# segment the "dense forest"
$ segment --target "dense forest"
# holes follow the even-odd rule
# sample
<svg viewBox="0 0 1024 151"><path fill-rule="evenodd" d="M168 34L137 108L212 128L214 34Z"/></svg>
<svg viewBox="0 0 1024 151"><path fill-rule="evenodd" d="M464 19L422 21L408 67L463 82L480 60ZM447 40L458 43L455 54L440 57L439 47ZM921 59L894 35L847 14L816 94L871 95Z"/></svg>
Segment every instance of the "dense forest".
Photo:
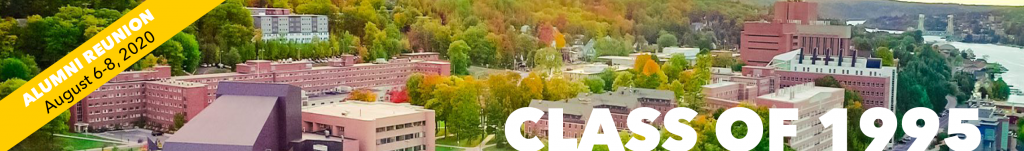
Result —
<svg viewBox="0 0 1024 151"><path fill-rule="evenodd" d="M406 52L437 52L452 63L454 76L412 75L401 94L409 96L407 102L435 110L441 131L457 141L479 139L488 134L496 134L500 146L507 147L501 140L504 120L513 109L528 105L530 99L565 100L582 92L597 93L616 91L618 87L636 87L673 91L682 105L705 113L690 122L705 141L697 144L700 150L724 150L714 139L714 122L717 114L702 110L701 86L710 81L710 67L737 67L725 60L702 54L691 64L682 56L662 58L646 55L639 56L633 69L624 71L605 70L599 77L576 81L565 78L553 70L562 67L559 49L593 40L598 56L614 55L619 56L635 52L655 52L664 47L679 46L696 47L706 50L736 48L744 21L767 19L769 7L732 0L360 0L227 0L134 65L131 70L142 70L158 64L171 66L174 75L196 74L200 68L232 68L234 64L253 59L280 60L298 59L321 60L345 54L358 55L366 62L379 58L387 59ZM135 0L8 0L0 3L0 61L0 96L5 96L105 27L140 2ZM897 35L865 32L863 28L855 28L854 41L856 48L883 57L886 65L900 66L897 116L915 106L939 109L945 105L945 95L954 95L962 102L974 87L967 74L951 74L950 67L955 65L958 56L948 57L942 55L923 42L920 31ZM329 17L330 35L329 40L306 43L252 40L261 38L246 7L290 8L294 13L325 15ZM29 137L13 150L62 150L61 142L53 141L53 134L66 133L67 112ZM525 76L511 72L496 73L480 79L468 75L468 66L503 69L517 69L524 66L534 71ZM1007 9L1006 34L1024 36L1024 12ZM861 113L859 95L847 93L846 107L851 109L851 118ZM862 135L849 135L851 148L863 148L867 140ZM818 79L819 86L839 87L832 78ZM767 108L743 104L759 113L765 121ZM745 132L745 125L733 125L735 132ZM766 138L755 150L767 150ZM851 125L850 133L858 132L856 125ZM1011 42L1024 43L1024 39Z"/></svg>

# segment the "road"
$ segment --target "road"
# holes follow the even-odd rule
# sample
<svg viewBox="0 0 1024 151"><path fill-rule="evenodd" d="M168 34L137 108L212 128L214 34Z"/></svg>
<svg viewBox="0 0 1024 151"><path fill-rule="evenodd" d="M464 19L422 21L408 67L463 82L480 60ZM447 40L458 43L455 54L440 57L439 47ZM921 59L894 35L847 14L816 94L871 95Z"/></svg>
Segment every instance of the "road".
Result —
<svg viewBox="0 0 1024 151"><path fill-rule="evenodd" d="M947 103L944 110L941 114L939 120L940 124L939 131L941 131L945 130L948 126L948 121L949 117L948 114L949 110L947 109L955 108L957 104L956 103L957 101L955 97L947 95L946 97L947 101ZM903 137L910 139L905 143L901 143L903 144L898 143L892 147L892 151L905 151L909 150L909 147L913 144L916 139L917 138L906 136ZM898 139L901 140L903 139Z"/></svg>

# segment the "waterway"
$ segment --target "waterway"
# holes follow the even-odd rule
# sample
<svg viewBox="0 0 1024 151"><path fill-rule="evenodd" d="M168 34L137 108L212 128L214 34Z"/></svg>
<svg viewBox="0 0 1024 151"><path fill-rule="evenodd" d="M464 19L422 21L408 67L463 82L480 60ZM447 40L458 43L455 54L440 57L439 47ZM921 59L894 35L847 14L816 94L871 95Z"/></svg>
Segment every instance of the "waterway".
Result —
<svg viewBox="0 0 1024 151"><path fill-rule="evenodd" d="M1024 87L1024 49L1014 47L991 44L964 43L962 42L946 42L943 38L936 36L924 36L925 41L932 42L948 43L953 46L961 50L972 50L975 55L980 58L985 58L990 63L998 63L1010 71L1008 71L1000 75L1006 83L1017 89ZM1011 95L1008 102L1024 103L1024 96Z"/></svg>
<svg viewBox="0 0 1024 151"><path fill-rule="evenodd" d="M866 31L871 32L877 32L881 31L891 33L897 34L901 34L905 31L886 30L874 28L867 28ZM854 26L860 25L865 23L867 21L860 20L862 21L846 21L847 25Z"/></svg>

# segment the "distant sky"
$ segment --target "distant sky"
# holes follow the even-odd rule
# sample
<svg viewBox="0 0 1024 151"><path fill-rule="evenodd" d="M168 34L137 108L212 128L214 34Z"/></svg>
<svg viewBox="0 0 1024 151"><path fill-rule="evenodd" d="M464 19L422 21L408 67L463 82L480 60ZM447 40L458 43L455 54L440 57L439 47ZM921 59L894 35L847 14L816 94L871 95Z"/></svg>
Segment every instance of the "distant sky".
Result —
<svg viewBox="0 0 1024 151"><path fill-rule="evenodd" d="M917 2L932 3L955 3L960 4L981 5L994 5L1017 6L1024 6L1024 0L898 0L901 1Z"/></svg>

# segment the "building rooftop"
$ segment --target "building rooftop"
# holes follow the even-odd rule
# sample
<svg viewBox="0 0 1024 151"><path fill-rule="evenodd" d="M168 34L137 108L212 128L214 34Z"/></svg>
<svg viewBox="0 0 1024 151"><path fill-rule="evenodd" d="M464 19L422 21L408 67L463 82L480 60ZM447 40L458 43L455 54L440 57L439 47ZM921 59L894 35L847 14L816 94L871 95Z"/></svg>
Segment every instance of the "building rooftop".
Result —
<svg viewBox="0 0 1024 151"><path fill-rule="evenodd" d="M705 85L702 87L707 88L716 88L732 85L738 84L734 82L724 81L723 81L721 82L714 83L712 84Z"/></svg>
<svg viewBox="0 0 1024 151"><path fill-rule="evenodd" d="M845 89L826 87L819 87L814 85L814 81L802 84L796 85L778 90L774 93L764 95L757 97L760 99L773 100L777 101L794 103L809 100L813 97L819 94L824 93L841 92Z"/></svg>
<svg viewBox="0 0 1024 151"><path fill-rule="evenodd" d="M174 80L170 79L167 79L165 80L154 81L150 83L158 84L169 85L183 87L204 87L207 85L206 84L191 82Z"/></svg>
<svg viewBox="0 0 1024 151"><path fill-rule="evenodd" d="M246 146L254 144L268 119L272 110L276 103L277 97L256 96L224 95L219 98L190 121L175 134L166 142L190 143L232 145ZM225 125L225 123L230 123L230 125Z"/></svg>
<svg viewBox="0 0 1024 151"><path fill-rule="evenodd" d="M309 113L334 116L348 118L363 120L373 120L377 119L423 112L432 112L432 111L419 106L414 106L407 103L401 103L401 104L385 102L371 102L349 101L339 103L309 108L302 111L305 113Z"/></svg>
<svg viewBox="0 0 1024 151"><path fill-rule="evenodd" d="M230 72L226 73L222 73L206 74L201 74L185 76L172 76L171 79L179 80L196 79L206 78L225 77L233 77L242 74L235 72Z"/></svg>
<svg viewBox="0 0 1024 151"><path fill-rule="evenodd" d="M326 17L326 15L321 15L303 14L290 14L286 15L252 15L250 16L257 17L279 17L284 16L282 17L295 16L301 16L318 17Z"/></svg>
<svg viewBox="0 0 1024 151"><path fill-rule="evenodd" d="M594 105L577 102L557 101L532 100L529 106L539 109L543 111L547 112L549 108L563 108L563 114L580 115L584 121L587 119L592 111Z"/></svg>
<svg viewBox="0 0 1024 151"><path fill-rule="evenodd" d="M408 56L425 55L438 55L441 53L435 52L417 52L413 53L404 53L400 55Z"/></svg>
<svg viewBox="0 0 1024 151"><path fill-rule="evenodd" d="M778 68L783 68L787 69L791 66L801 65L802 66L820 66L825 67L825 66L837 69L847 68L850 69L879 69L889 67L889 66L881 66L881 59L875 58L855 57L850 57L851 54L845 54L842 58L843 62L839 65L839 56L830 56L832 61L829 61L828 65L825 65L825 57L823 49L819 51L818 60L814 62L814 54L803 53L802 64L800 56L803 49L796 49L791 51L774 56L769 66L774 66ZM855 67L851 67L850 63L855 63Z"/></svg>

